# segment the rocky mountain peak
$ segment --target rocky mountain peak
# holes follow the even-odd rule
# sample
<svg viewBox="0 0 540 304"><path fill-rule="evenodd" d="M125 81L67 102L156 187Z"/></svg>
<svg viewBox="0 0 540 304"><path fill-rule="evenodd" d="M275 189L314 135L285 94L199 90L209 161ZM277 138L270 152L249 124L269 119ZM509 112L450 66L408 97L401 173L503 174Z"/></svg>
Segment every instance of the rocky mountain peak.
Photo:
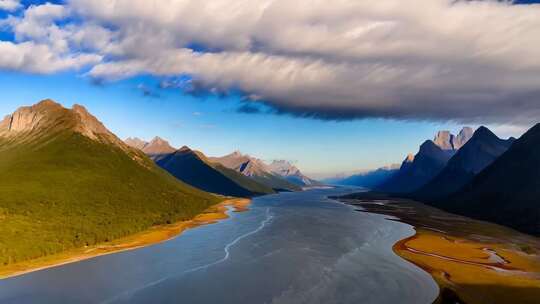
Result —
<svg viewBox="0 0 540 304"><path fill-rule="evenodd" d="M468 127L464 127L457 136L446 130L439 131L433 139L433 143L443 150L458 150L472 137L474 132L472 128Z"/></svg>
<svg viewBox="0 0 540 304"><path fill-rule="evenodd" d="M173 153L177 150L169 144L169 142L158 136L155 136L147 145L143 146L145 147L141 150L148 155L152 156L153 155L161 155Z"/></svg>
<svg viewBox="0 0 540 304"><path fill-rule="evenodd" d="M444 150L453 150L453 147L454 135L449 132L451 131L444 130L442 131L438 131L438 132L434 138L433 141L437 146Z"/></svg>
<svg viewBox="0 0 540 304"><path fill-rule="evenodd" d="M177 150L180 152L186 153L187 152L192 152L192 151L189 147L184 145L185 146L183 146L179 149Z"/></svg>
<svg viewBox="0 0 540 304"><path fill-rule="evenodd" d="M31 106L22 107L18 109L12 114L7 116L0 124L0 135L5 136L15 136L22 133L40 132L45 130L54 128L59 129L68 129L74 131L94 140L104 137L116 143L120 141L110 132L105 127L97 118L92 115L82 106L78 105L74 105L72 109L66 109L60 104L50 99L45 99Z"/></svg>
<svg viewBox="0 0 540 304"><path fill-rule="evenodd" d="M282 176L301 175L300 170L289 162L290 161L282 160L274 160L269 166L270 170L273 172Z"/></svg>
<svg viewBox="0 0 540 304"><path fill-rule="evenodd" d="M137 137L128 137L124 142L128 145L134 148L141 150L149 143Z"/></svg>
<svg viewBox="0 0 540 304"><path fill-rule="evenodd" d="M415 157L416 156L412 153L409 153L405 159L404 162L407 163L412 163L414 161Z"/></svg>
<svg viewBox="0 0 540 304"><path fill-rule="evenodd" d="M454 139L452 144L454 149L458 150L468 142L472 137L474 133L473 129L469 127L464 127ZM482 127L486 129L488 128Z"/></svg>

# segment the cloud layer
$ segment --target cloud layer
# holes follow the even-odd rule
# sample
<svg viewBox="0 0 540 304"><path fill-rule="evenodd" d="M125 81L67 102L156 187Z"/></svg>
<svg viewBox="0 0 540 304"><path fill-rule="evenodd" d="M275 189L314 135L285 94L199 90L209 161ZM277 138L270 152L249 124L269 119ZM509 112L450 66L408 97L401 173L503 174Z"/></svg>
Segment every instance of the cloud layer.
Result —
<svg viewBox="0 0 540 304"><path fill-rule="evenodd" d="M70 0L64 5L49 4L27 8L22 17L11 17L1 22L0 26L14 32L15 42L0 42L0 68L42 73L87 67L91 77L113 81L142 74L150 74L160 77L191 76L197 85L219 92L234 90L258 97L251 102L261 102L274 108L276 112L323 119L383 118L441 120L490 123L532 123L540 116L540 5L516 5L502 1L409 0L360 1L284 0L221 0L207 1L173 0Z"/></svg>

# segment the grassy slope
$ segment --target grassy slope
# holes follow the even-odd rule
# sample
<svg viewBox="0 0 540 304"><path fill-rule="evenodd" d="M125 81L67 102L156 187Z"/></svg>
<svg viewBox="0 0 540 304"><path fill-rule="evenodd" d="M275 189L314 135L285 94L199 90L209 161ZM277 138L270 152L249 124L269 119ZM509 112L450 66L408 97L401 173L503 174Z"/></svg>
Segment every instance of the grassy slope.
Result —
<svg viewBox="0 0 540 304"><path fill-rule="evenodd" d="M132 156L140 158L145 167L132 160L130 156L117 147L96 142L71 131L61 131L22 145L10 144L0 138L0 243L0 264L7 264L55 253L68 249L103 242L143 230L151 226L190 218L217 202L218 198L185 185L154 165L152 161L137 152L132 152Z"/></svg>

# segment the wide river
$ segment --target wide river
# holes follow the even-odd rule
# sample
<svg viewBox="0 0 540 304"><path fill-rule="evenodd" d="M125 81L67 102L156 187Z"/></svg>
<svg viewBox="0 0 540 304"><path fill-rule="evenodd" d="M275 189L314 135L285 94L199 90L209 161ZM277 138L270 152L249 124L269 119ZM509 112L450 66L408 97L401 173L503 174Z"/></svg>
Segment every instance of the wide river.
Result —
<svg viewBox="0 0 540 304"><path fill-rule="evenodd" d="M55 303L311 303L432 303L438 293L438 287L429 275L417 267L395 255L391 246L397 241L413 234L412 226L385 219L382 215L357 212L351 207L326 197L354 192L351 188L335 189L318 189L302 192L271 195L254 199L249 212L231 213L231 218L218 223L189 230L173 240L141 249L103 256L0 281L0 303Z"/></svg>

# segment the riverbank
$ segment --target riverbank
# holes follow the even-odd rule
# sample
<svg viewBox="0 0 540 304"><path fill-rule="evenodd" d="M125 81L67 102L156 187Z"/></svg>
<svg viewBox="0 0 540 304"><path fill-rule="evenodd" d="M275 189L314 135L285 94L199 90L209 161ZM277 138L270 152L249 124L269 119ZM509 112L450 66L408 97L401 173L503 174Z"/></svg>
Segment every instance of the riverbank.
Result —
<svg viewBox="0 0 540 304"><path fill-rule="evenodd" d="M463 303L467 304L484 303L496 304L501 303L537 303L540 296L540 240L533 236L529 236L504 227L447 213L413 201L389 199L378 200L371 198L367 199L343 199L347 203L359 207L359 211L368 212L392 216L389 220L395 220L406 223L414 227L415 235L400 241L393 246L395 253L430 273L440 287L440 295L435 303Z"/></svg>
<svg viewBox="0 0 540 304"><path fill-rule="evenodd" d="M152 245L166 241L176 237L186 230L209 224L215 223L228 218L227 212L229 208L233 208L235 212L242 212L248 210L251 199L234 199L226 200L209 208L191 220L176 223L167 225L156 226L142 232L105 243L72 250L57 254L37 259L22 262L6 266L0 267L0 279L4 279L36 271L80 261L96 257L144 247Z"/></svg>

